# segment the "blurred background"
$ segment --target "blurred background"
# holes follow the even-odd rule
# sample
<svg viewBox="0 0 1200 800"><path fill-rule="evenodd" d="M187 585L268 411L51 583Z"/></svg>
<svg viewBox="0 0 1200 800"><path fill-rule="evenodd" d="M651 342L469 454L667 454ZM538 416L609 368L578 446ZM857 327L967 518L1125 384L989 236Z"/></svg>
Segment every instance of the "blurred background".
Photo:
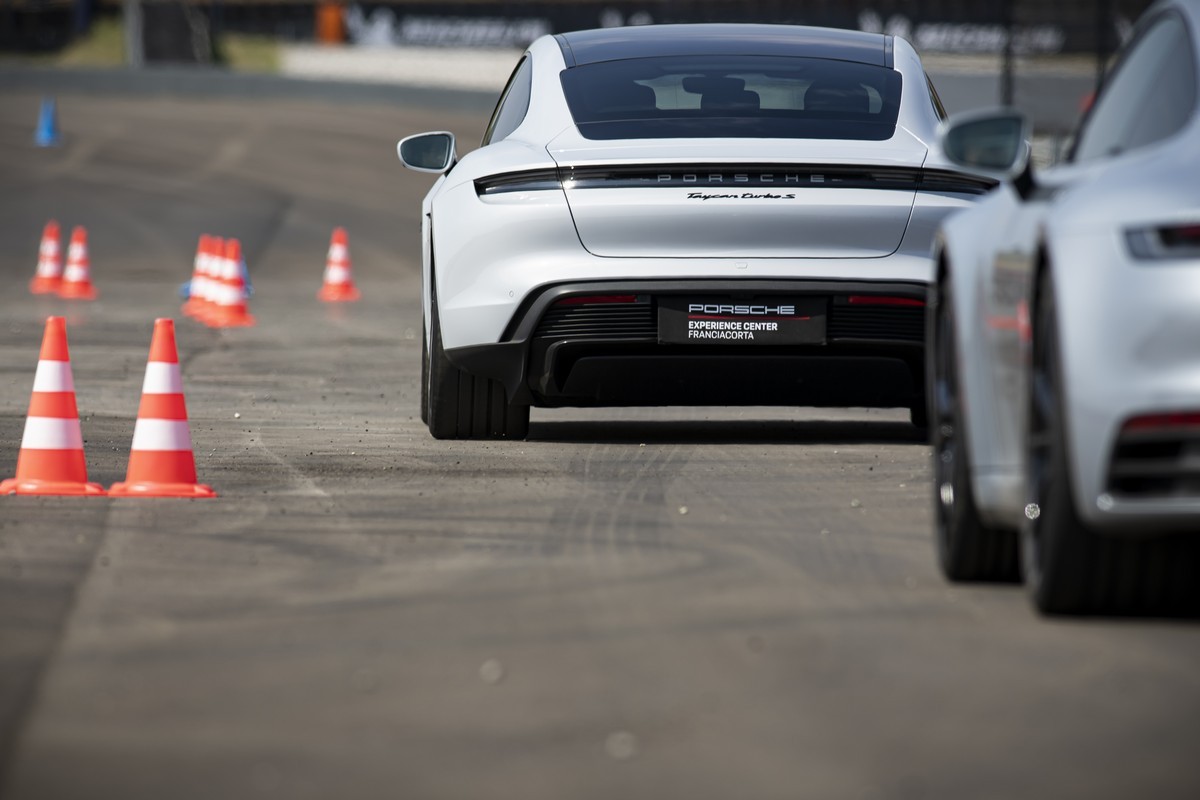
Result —
<svg viewBox="0 0 1200 800"><path fill-rule="evenodd" d="M1002 103L1016 105L1031 116L1041 137L1059 143L1074 125L1109 60L1151 0L717 0L453 0L445 2L367 2L271 0L0 0L0 66L44 69L187 68L275 74L297 78L407 84L485 91L501 88L517 52L541 34L596 27L689 22L762 22L819 25L892 33L910 40L920 51L949 111Z"/></svg>

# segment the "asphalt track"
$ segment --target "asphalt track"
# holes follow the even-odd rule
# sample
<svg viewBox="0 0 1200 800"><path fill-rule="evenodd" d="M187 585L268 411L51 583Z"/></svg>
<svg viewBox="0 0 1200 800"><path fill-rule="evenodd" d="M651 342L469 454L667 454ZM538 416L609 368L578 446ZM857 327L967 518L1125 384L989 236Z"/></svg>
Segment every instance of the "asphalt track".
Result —
<svg viewBox="0 0 1200 800"><path fill-rule="evenodd" d="M398 136L435 127L478 140L480 115L391 104L249 97L169 99L82 93L59 96L65 146L49 151L30 147L37 96L0 91L0 478L14 469L45 316L66 314L90 475L105 485L123 478L153 318L175 313L199 233L241 237L255 283L256 328L216 332L182 320L178 338L200 476L222 494L214 501L0 498L0 795L6 799L139 798L1194 798L1200 795L1200 626L1185 620L1042 621L1013 587L950 587L936 574L930 540L929 453L898 411L677 409L536 413L527 443L435 443L416 418L419 353L418 201L430 180L401 170L393 155ZM88 225L97 303L34 299L26 292L42 224ZM331 309L314 300L332 226L347 225L362 303Z"/></svg>

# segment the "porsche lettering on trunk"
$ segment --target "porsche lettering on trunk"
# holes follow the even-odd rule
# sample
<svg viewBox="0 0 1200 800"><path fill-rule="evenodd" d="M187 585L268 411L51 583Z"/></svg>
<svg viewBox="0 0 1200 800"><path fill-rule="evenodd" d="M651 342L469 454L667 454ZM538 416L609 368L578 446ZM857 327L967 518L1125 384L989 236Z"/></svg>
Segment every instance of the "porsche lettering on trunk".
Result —
<svg viewBox="0 0 1200 800"><path fill-rule="evenodd" d="M671 163L679 157L678 148L665 142L639 148L641 157L635 161L598 165L577 148L550 151L559 160L562 183L581 243L593 255L612 257L732 258L875 258L890 255L901 245L916 196L925 149L920 143L903 141L891 145L890 158L856 163L845 158L833 158L829 148L807 142L804 148L815 157L810 161ZM744 159L748 148L743 141L728 150ZM838 151L863 147L863 143L842 143ZM662 160L654 163L645 156L659 150ZM709 152L723 148L718 142L709 142Z"/></svg>

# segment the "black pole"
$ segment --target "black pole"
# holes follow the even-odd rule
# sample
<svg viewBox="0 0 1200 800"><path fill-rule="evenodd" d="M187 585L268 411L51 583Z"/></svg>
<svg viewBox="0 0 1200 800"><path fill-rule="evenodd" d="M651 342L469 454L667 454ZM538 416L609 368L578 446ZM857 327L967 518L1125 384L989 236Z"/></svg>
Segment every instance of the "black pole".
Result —
<svg viewBox="0 0 1200 800"><path fill-rule="evenodd" d="M1096 0L1096 29L1095 33L1096 41L1096 71L1095 88L1097 92L1103 81L1107 59L1107 36L1108 24L1111 17L1109 4L1102 0Z"/></svg>
<svg viewBox="0 0 1200 800"><path fill-rule="evenodd" d="M1001 104L1007 106L1013 106L1015 101L1014 74L1014 65L1013 61L1014 51L1014 0L1003 0L1002 6L1003 12L1003 25L1005 32L1001 78Z"/></svg>

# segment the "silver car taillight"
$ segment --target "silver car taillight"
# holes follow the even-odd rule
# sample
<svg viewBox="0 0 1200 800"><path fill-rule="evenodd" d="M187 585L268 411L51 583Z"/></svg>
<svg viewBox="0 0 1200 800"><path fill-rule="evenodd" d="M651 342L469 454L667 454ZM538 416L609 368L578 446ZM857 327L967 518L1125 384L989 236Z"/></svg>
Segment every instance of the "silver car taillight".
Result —
<svg viewBox="0 0 1200 800"><path fill-rule="evenodd" d="M477 179L475 183L477 195L484 196L506 193L551 190L560 190L562 186L557 169L549 168L501 174Z"/></svg>
<svg viewBox="0 0 1200 800"><path fill-rule="evenodd" d="M1156 226L1126 230L1126 241L1130 251L1135 258L1148 260L1200 259L1200 223L1185 223L1162 226Z"/></svg>

